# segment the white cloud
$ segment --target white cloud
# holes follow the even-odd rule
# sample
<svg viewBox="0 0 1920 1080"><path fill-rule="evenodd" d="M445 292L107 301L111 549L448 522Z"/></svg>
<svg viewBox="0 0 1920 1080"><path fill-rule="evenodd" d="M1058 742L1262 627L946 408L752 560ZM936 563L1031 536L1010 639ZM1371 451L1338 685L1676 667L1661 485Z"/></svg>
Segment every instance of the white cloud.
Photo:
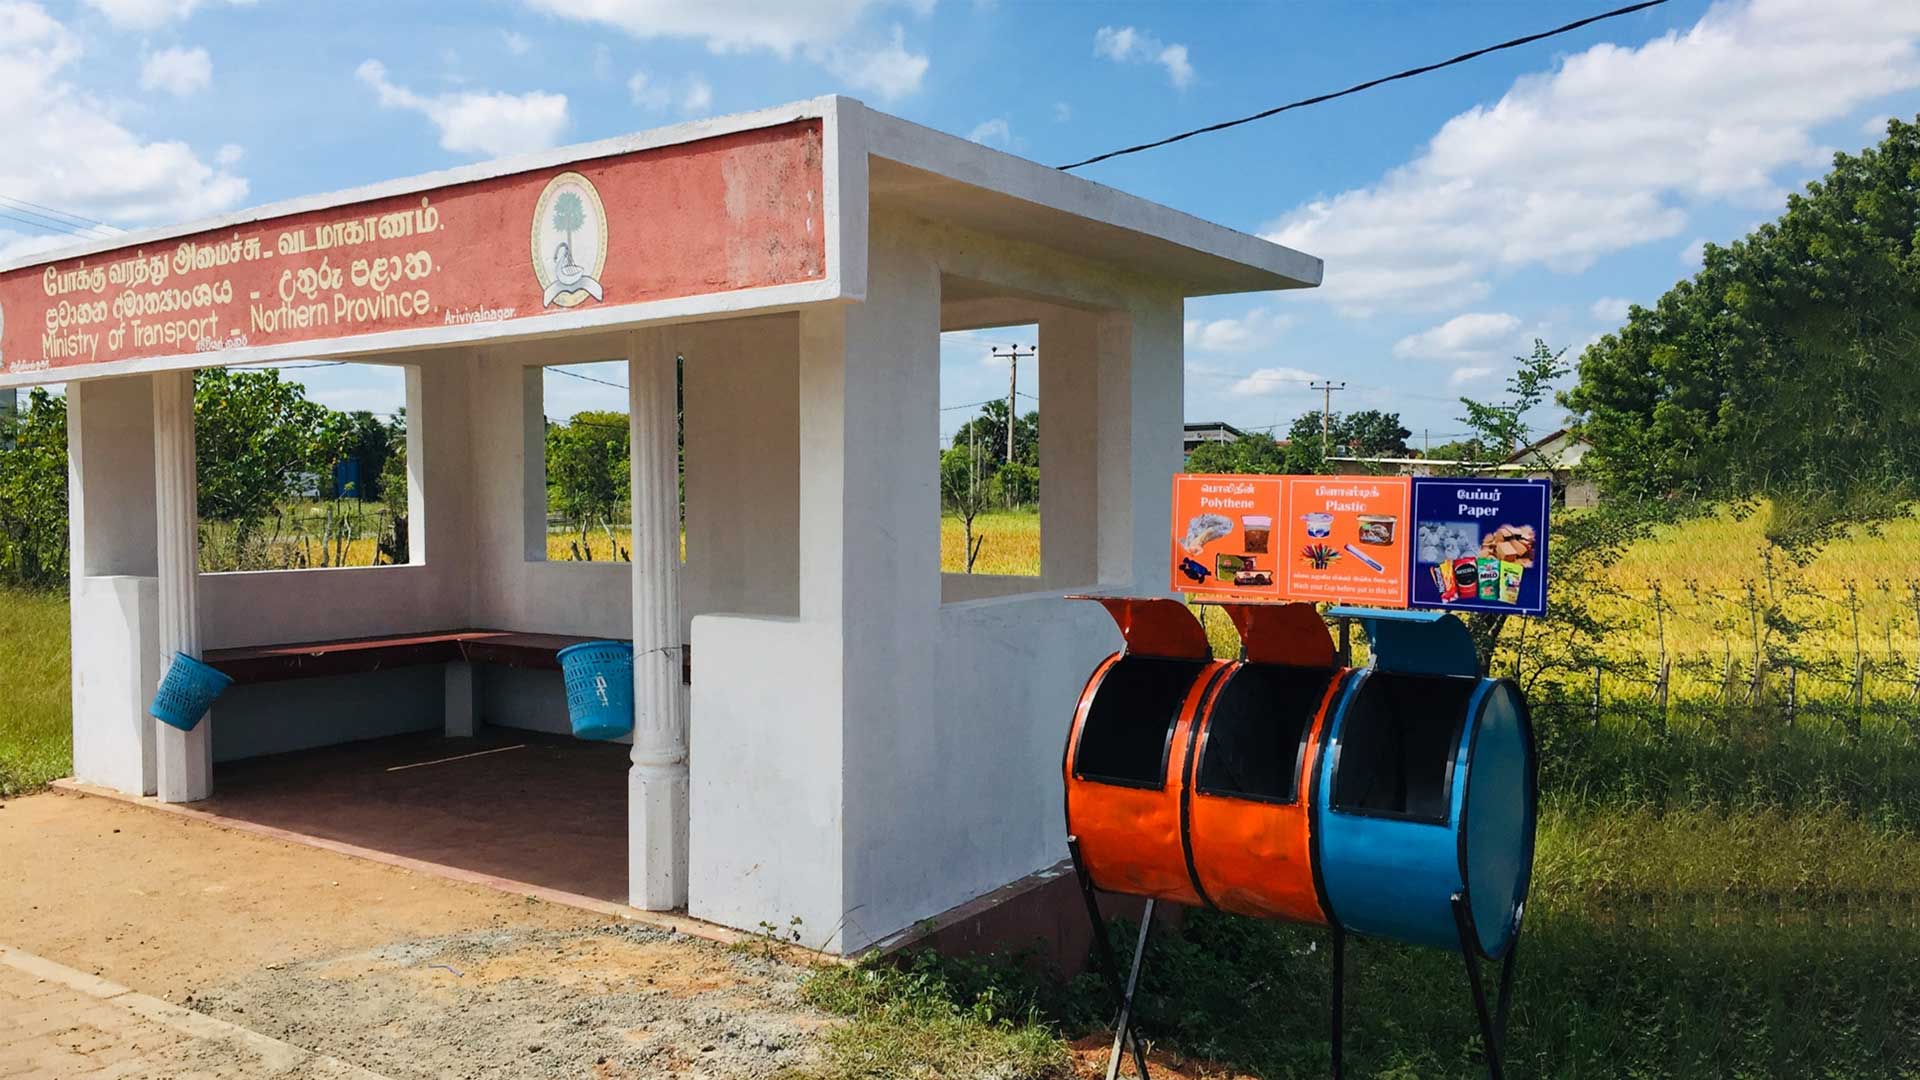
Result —
<svg viewBox="0 0 1920 1080"><path fill-rule="evenodd" d="M697 75L689 78L682 98L681 107L683 111L690 114L706 112L713 106L713 93L711 85L703 78Z"/></svg>
<svg viewBox="0 0 1920 1080"><path fill-rule="evenodd" d="M531 7L559 17L609 24L637 38L685 38L704 42L715 54L766 49L790 58L799 49L832 45L854 31L868 11L894 5L887 0L783 0L778 4L759 0L702 0L696 4L683 0L525 0ZM905 6L923 15L933 6L925 0L911 0Z"/></svg>
<svg viewBox="0 0 1920 1080"><path fill-rule="evenodd" d="M1319 375L1305 370L1291 367L1269 367L1258 369L1235 382L1230 389L1231 394L1242 396L1268 396L1280 393L1296 391L1319 379Z"/></svg>
<svg viewBox="0 0 1920 1080"><path fill-rule="evenodd" d="M80 38L36 3L0 0L0 132L5 132L6 154L0 154L0 190L12 197L111 222L176 221L209 215L237 204L247 193L247 182L220 166L208 164L185 142L148 140L119 122L123 107L86 93L67 80L85 51ZM71 242L67 237L48 239L15 231L0 235L0 245L9 254Z"/></svg>
<svg viewBox="0 0 1920 1080"><path fill-rule="evenodd" d="M1007 146L1011 140L1010 126L1005 118L993 118L977 124L966 137L970 140L985 145Z"/></svg>
<svg viewBox="0 0 1920 1080"><path fill-rule="evenodd" d="M930 65L929 57L908 51L905 44L904 28L897 24L892 27L890 40L877 44L842 44L812 49L808 55L853 89L872 91L885 100L894 100L916 91Z"/></svg>
<svg viewBox="0 0 1920 1080"><path fill-rule="evenodd" d="M713 100L712 86L701 76L695 74L683 81L678 92L668 83L655 82L645 71L635 71L626 84L631 98L636 106L656 112L665 111L678 100L681 111L690 114L705 112L711 108Z"/></svg>
<svg viewBox="0 0 1920 1080"><path fill-rule="evenodd" d="M1187 349L1201 352L1222 353L1238 353L1256 350L1271 345L1294 320L1292 316L1277 314L1268 308L1258 308L1240 317L1209 320L1188 319L1184 324L1184 342Z"/></svg>
<svg viewBox="0 0 1920 1080"><path fill-rule="evenodd" d="M186 97L210 85L212 70L210 55L205 48L165 48L148 56L143 63L139 83L143 90L162 91L178 97Z"/></svg>
<svg viewBox="0 0 1920 1080"><path fill-rule="evenodd" d="M1052 118L1055 123L1064 123L1070 120L1073 114L1071 106L1065 102L1055 102L1052 107Z"/></svg>
<svg viewBox="0 0 1920 1080"><path fill-rule="evenodd" d="M1886 136L1888 124L1893 117L1889 114L1878 114L1865 120L1860 127L1861 134L1870 138L1877 142Z"/></svg>
<svg viewBox="0 0 1920 1080"><path fill-rule="evenodd" d="M1593 318L1601 322L1614 323L1623 322L1629 314L1631 302L1623 298L1603 297L1593 302L1590 311Z"/></svg>
<svg viewBox="0 0 1920 1080"><path fill-rule="evenodd" d="M86 4L102 14L118 29L153 30L172 22L185 20L204 4L206 0L85 0ZM232 6L249 6L255 0L224 0Z"/></svg>
<svg viewBox="0 0 1920 1080"><path fill-rule="evenodd" d="M357 78L377 92L382 107L402 108L422 113L440 130L440 144L445 150L489 156L501 156L551 147L560 141L569 124L566 95L535 91L519 95L495 92L461 92L426 96L391 82L381 62L369 58L356 71Z"/></svg>
<svg viewBox="0 0 1920 1080"><path fill-rule="evenodd" d="M1678 254L1679 262L1690 271L1700 269L1703 265L1705 245L1709 242L1703 237L1698 237L1687 244Z"/></svg>
<svg viewBox="0 0 1920 1080"><path fill-rule="evenodd" d="M1465 313L1427 330L1401 338L1392 349L1396 358L1463 362L1497 355L1501 347L1510 343L1522 322L1509 313Z"/></svg>
<svg viewBox="0 0 1920 1080"><path fill-rule="evenodd" d="M1157 63L1164 68L1172 85L1184 90L1192 81L1194 74L1187 46L1177 43L1164 43L1152 35L1132 26L1118 27L1104 26L1096 31L1094 42L1094 56L1106 58L1118 63L1145 62Z"/></svg>
<svg viewBox="0 0 1920 1080"><path fill-rule="evenodd" d="M230 166L239 162L244 156L244 148L234 143L222 144L216 154L216 162L222 166Z"/></svg>
<svg viewBox="0 0 1920 1080"><path fill-rule="evenodd" d="M1457 386L1482 379L1492 374L1494 370L1491 366L1462 366L1453 370L1449 377L1449 386Z"/></svg>
<svg viewBox="0 0 1920 1080"><path fill-rule="evenodd" d="M1681 234L1696 202L1778 199L1777 169L1823 165L1813 130L1887 94L1920 86L1920 4L1890 5L1872 0L1756 0L1716 4L1691 28L1630 48L1605 43L1565 58L1552 70L1519 78L1497 102L1457 115L1411 160L1374 183L1300 205L1267 227L1270 238L1326 258L1326 285L1311 292L1357 315L1388 305L1431 309L1486 295L1495 276L1533 267L1577 273L1605 254Z"/></svg>
<svg viewBox="0 0 1920 1080"><path fill-rule="evenodd" d="M671 100L672 95L667 89L654 83L649 75L643 71L635 71L629 79L627 85L633 104L640 107L656 111L662 111L666 109Z"/></svg>
<svg viewBox="0 0 1920 1080"><path fill-rule="evenodd" d="M517 56L524 55L532 49L532 40L517 31L503 31L503 42L510 53Z"/></svg>

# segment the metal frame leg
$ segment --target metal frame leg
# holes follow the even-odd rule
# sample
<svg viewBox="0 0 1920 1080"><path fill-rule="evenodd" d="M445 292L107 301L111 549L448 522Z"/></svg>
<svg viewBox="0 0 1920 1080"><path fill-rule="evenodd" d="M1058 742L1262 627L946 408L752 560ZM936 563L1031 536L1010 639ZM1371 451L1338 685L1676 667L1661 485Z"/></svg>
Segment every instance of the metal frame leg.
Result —
<svg viewBox="0 0 1920 1080"><path fill-rule="evenodd" d="M1344 1037L1344 985L1346 932L1336 926L1332 931L1331 953L1332 969L1330 1024L1331 1049L1330 1054L1332 1080L1342 1080L1344 1073L1343 1059Z"/></svg>
<svg viewBox="0 0 1920 1080"><path fill-rule="evenodd" d="M1503 958L1498 992L1499 1000L1493 1014L1489 1014L1488 1001L1481 973L1478 939L1473 927L1469 903L1462 894L1454 894L1451 902L1472 997L1481 1031L1490 1080L1504 1080L1503 1056L1507 1022L1512 996L1512 983L1518 940L1518 926Z"/></svg>
<svg viewBox="0 0 1920 1080"><path fill-rule="evenodd" d="M1152 923L1155 901L1148 900L1142 919L1139 939L1129 978L1124 986L1120 979L1118 962L1101 915L1089 873L1085 869L1077 837L1068 837L1068 847L1090 922L1096 951L1111 991L1119 1004L1119 1012L1115 1022L1115 1041L1111 1051L1107 1077L1111 1080L1117 1077L1123 1046L1129 1039L1140 1080L1148 1080L1148 1070L1144 1051L1137 1037L1131 1037L1131 1005Z"/></svg>

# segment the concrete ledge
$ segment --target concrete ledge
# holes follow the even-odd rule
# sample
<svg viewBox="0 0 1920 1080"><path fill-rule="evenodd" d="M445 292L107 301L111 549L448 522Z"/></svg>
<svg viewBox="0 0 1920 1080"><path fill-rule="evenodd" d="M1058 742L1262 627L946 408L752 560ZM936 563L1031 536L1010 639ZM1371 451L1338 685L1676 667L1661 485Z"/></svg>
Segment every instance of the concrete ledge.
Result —
<svg viewBox="0 0 1920 1080"><path fill-rule="evenodd" d="M861 954L862 958L891 956L913 948L929 948L947 955L1017 954L1025 952L1069 979L1087 968L1093 937L1070 858L1008 884L881 940ZM1102 915L1107 918L1123 917L1138 920L1145 903L1139 898L1097 892ZM1185 909L1165 903L1155 917L1161 926L1176 926L1184 919Z"/></svg>

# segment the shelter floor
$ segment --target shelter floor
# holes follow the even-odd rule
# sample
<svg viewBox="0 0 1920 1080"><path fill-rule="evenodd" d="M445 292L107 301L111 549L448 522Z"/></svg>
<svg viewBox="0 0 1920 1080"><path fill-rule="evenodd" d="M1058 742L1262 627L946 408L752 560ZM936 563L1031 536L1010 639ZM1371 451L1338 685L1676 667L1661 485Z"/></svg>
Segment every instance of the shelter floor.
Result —
<svg viewBox="0 0 1920 1080"><path fill-rule="evenodd" d="M486 726L473 738L445 738L436 732L399 736L226 763L215 767L213 796L192 806L215 815L617 903L626 902L628 746Z"/></svg>

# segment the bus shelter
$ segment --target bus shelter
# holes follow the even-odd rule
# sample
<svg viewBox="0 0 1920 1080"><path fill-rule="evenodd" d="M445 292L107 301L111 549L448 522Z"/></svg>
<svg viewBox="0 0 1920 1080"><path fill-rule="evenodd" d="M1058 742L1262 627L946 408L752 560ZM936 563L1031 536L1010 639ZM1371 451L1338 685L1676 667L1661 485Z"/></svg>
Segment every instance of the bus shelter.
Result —
<svg viewBox="0 0 1920 1080"><path fill-rule="evenodd" d="M569 640L631 639L635 652L635 726L625 761L626 900L740 929L800 919L807 945L847 954L1055 863L1063 853L1058 727L1114 633L1097 607L1060 601L1064 592L1161 592L1170 476L1182 466L1183 306L1186 297L1316 286L1320 260L1019 158L831 97L242 211L209 221L118 236L0 270L0 388L64 382L69 406L75 776L80 781L187 804L217 796L224 770L250 760L424 730L458 741L485 727L563 730L565 694L551 654ZM397 566L210 574L198 570L193 377L197 368L317 359L396 365L406 373L410 537ZM940 333L1036 323L1040 334L1042 549L1037 578L940 572ZM628 365L633 527L630 562L560 563L546 559L541 368L608 359ZM155 723L146 706L175 651L218 663L239 682L190 733ZM564 815L535 813L520 825L545 846L571 843Z"/></svg>

